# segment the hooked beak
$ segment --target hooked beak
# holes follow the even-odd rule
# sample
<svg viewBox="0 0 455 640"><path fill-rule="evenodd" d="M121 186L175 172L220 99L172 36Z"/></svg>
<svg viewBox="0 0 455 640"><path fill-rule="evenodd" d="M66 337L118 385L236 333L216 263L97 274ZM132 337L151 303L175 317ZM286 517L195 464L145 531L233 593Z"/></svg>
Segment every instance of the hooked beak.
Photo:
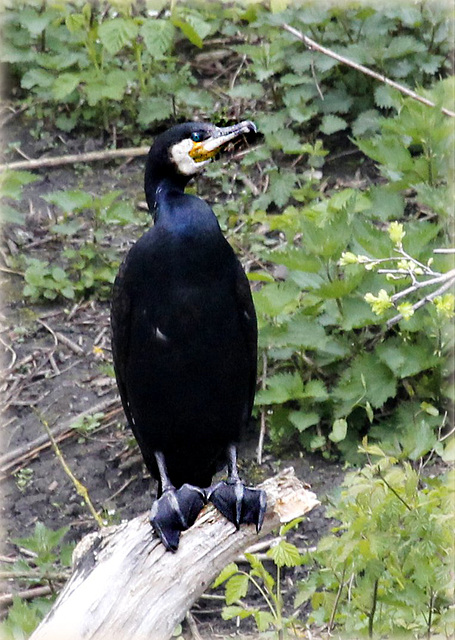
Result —
<svg viewBox="0 0 455 640"><path fill-rule="evenodd" d="M212 136L200 142L193 143L193 148L188 152L195 162L202 162L210 159L223 149L231 142L244 135L257 133L256 125L251 121L244 121L232 126L223 128L216 127Z"/></svg>

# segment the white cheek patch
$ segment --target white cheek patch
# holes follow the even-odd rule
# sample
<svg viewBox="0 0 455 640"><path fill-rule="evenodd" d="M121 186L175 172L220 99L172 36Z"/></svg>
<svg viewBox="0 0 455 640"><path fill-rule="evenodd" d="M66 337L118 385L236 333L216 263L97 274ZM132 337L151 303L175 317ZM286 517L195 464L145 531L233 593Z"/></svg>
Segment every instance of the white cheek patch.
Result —
<svg viewBox="0 0 455 640"><path fill-rule="evenodd" d="M170 150L170 157L172 161L176 166L179 173L189 176L200 172L203 168L210 160L199 162L195 162L193 158L188 154L193 148L193 143L191 139L185 139L180 142L172 146Z"/></svg>

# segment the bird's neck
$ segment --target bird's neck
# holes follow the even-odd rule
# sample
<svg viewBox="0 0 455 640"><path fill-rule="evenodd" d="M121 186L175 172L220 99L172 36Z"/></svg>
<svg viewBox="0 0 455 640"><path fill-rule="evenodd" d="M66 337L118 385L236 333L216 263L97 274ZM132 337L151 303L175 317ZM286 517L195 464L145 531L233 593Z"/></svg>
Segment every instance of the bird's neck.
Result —
<svg viewBox="0 0 455 640"><path fill-rule="evenodd" d="M146 198L149 210L155 219L158 205L158 198L163 191L183 193L190 177L173 173L172 177L169 177L169 167L165 165L159 165L149 158L147 162L144 185Z"/></svg>

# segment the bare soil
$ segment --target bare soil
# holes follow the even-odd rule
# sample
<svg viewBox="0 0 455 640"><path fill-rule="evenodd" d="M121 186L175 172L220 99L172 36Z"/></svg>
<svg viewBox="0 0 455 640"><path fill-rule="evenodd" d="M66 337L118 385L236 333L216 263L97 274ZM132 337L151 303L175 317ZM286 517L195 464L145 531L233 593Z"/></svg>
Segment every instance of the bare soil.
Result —
<svg viewBox="0 0 455 640"><path fill-rule="evenodd" d="M0 275L3 291L2 325L0 339L3 356L2 401L3 419L1 429L3 448L0 464L0 477L3 492L1 541L4 555L16 558L18 551L14 539L32 534L38 520L53 529L68 526L67 540L77 541L97 526L51 447L42 422L57 433L62 454L75 475L86 487L95 506L112 523L130 518L150 508L155 488L144 467L131 433L124 425L124 418L110 366L109 302L90 301L32 305L22 298L23 278L10 270L11 259L23 252L39 256L57 264L61 246L50 240L45 230L55 213L41 197L45 193L59 189L82 188L100 196L111 189L123 189L126 197L136 201L142 199L143 159L41 170L44 180L26 187L22 208L28 212L26 227L5 226L1 250ZM309 454L278 457L266 450L263 464L259 467L255 461L258 438L258 426L253 425L239 452L243 477L252 484L292 464L301 480L309 484L323 503L326 495L340 484L343 473L340 465ZM9 128L9 142L20 141L22 152L32 157L70 153L101 148L104 141L62 138L52 131L35 140L29 133L29 124L18 120ZM205 638L235 632L235 622L225 623L220 618L222 603L202 601L192 610L200 632ZM301 548L314 545L331 526L322 506L311 513L291 539ZM98 427L87 434L70 427L71 421L84 412L101 414ZM124 254L142 229L130 226L121 230L120 235L105 240L118 243ZM304 576L304 568L287 572L286 583L290 598L297 578ZM17 155L8 155L7 160L17 159ZM249 629L243 622L241 629Z"/></svg>

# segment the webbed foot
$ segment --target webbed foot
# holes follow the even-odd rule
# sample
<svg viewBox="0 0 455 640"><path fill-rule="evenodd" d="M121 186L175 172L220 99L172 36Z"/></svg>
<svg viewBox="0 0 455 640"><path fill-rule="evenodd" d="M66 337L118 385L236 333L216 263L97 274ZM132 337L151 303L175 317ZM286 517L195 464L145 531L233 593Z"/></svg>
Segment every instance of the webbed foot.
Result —
<svg viewBox="0 0 455 640"><path fill-rule="evenodd" d="M166 489L160 497L153 503L150 515L150 521L155 531L166 548L171 551L175 552L178 547L181 532L191 527L207 500L205 492L201 489L189 484L185 484L177 490L173 488Z"/></svg>
<svg viewBox="0 0 455 640"><path fill-rule="evenodd" d="M245 487L240 480L233 482L229 482L221 481L209 489L207 497L222 514L238 528L242 524L255 524L258 533L261 529L266 511L267 504L266 495L263 490Z"/></svg>

